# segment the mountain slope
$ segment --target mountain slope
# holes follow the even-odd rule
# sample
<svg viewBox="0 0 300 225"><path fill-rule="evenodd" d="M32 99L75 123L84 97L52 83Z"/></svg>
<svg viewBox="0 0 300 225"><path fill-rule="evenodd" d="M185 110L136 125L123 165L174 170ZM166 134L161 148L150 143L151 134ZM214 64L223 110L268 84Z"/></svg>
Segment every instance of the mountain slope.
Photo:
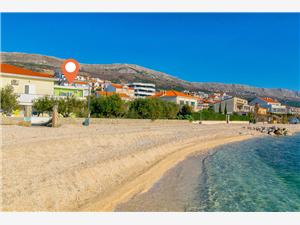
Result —
<svg viewBox="0 0 300 225"><path fill-rule="evenodd" d="M80 64L80 75L87 76L96 77L118 83L137 82L148 82L155 83L158 89L169 89L198 91L197 90L212 92L215 91L220 91L227 92L235 96L241 96L250 99L256 96L277 98L276 99L287 102L300 102L300 92L280 88L274 89L253 87L245 85L216 83L190 82L182 80L170 75L133 64ZM2 63L9 63L18 66L36 71L53 74L54 70L59 69L64 59L36 54L3 52L0 54Z"/></svg>
<svg viewBox="0 0 300 225"><path fill-rule="evenodd" d="M212 89L216 91L221 91L235 95L246 97L246 98L258 96L263 97L271 97L281 99L287 99L296 100L300 101L300 92L288 90L288 89L279 88L273 89L275 88L259 88L246 85L234 84L229 84L206 82L195 82L194 85L200 89L205 90Z"/></svg>
<svg viewBox="0 0 300 225"><path fill-rule="evenodd" d="M196 90L192 83L181 80L165 73L160 72L156 71L136 65L132 64L80 64L80 70L79 74L85 76L97 77L106 80L108 80L119 83L136 82L148 82L155 83L158 88L162 88L182 90L187 89ZM60 69L61 64L63 63L64 59L34 54L16 53L9 53L3 52L1 54L2 62L11 64L36 71L48 73L53 75L55 69Z"/></svg>

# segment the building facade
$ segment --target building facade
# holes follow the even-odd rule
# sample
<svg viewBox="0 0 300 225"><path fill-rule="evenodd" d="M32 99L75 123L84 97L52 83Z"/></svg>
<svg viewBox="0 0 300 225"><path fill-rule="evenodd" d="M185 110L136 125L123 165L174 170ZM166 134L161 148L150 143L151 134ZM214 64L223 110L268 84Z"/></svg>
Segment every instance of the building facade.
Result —
<svg viewBox="0 0 300 225"><path fill-rule="evenodd" d="M287 114L298 115L300 115L300 108L299 107L295 107L289 106L287 108Z"/></svg>
<svg viewBox="0 0 300 225"><path fill-rule="evenodd" d="M162 91L157 93L152 97L157 97L165 101L173 102L181 106L185 105L189 105L195 111L197 111L198 110L197 103L198 98L193 96L188 95L184 93L173 90L169 90L167 91Z"/></svg>
<svg viewBox="0 0 300 225"><path fill-rule="evenodd" d="M71 86L67 86L55 85L54 88L54 96L57 97L63 97L61 98L67 97L85 98L84 93L85 89L79 87Z"/></svg>
<svg viewBox="0 0 300 225"><path fill-rule="evenodd" d="M267 108L262 107L258 107L257 112L258 115L267 115Z"/></svg>
<svg viewBox="0 0 300 225"><path fill-rule="evenodd" d="M46 96L51 97L54 95L54 84L55 80L54 76L47 74L37 72L21 68L12 65L6 64L1 64L0 81L1 79L0 85L0 89L8 85L12 85L14 92L18 96L17 100L21 108L21 111L24 110L24 106L32 106L35 99Z"/></svg>
<svg viewBox="0 0 300 225"><path fill-rule="evenodd" d="M255 109L254 108L254 107L249 105L247 100L240 98L236 97L232 97L232 98L227 99L214 103L213 108L215 112L219 112L221 105L221 112L224 113L226 107L226 109L228 114L230 114L237 113L242 115L247 114Z"/></svg>
<svg viewBox="0 0 300 225"><path fill-rule="evenodd" d="M110 83L105 85L104 91L109 92L120 94L123 94L129 97L130 98L134 98L135 96L134 88L127 86L129 85L124 85L118 84Z"/></svg>
<svg viewBox="0 0 300 225"><path fill-rule="evenodd" d="M128 87L133 88L134 92L134 96L138 98L143 98L151 96L154 96L156 92L155 85L156 84L146 83L131 83L127 85Z"/></svg>
<svg viewBox="0 0 300 225"><path fill-rule="evenodd" d="M260 98L258 97L254 99L250 102L250 105L253 105L258 104L260 107L267 108L268 112L276 114L285 114L287 113L287 109L286 106L282 105L281 104L281 103L271 98Z"/></svg>

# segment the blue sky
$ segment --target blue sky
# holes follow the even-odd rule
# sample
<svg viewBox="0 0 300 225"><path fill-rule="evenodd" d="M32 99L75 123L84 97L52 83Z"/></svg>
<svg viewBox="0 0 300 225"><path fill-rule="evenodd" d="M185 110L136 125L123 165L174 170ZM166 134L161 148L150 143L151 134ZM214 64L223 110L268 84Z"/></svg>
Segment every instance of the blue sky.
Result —
<svg viewBox="0 0 300 225"><path fill-rule="evenodd" d="M131 63L168 73L175 76L189 81L234 83L245 84L261 87L285 88L299 90L299 67L300 14L256 14L246 13L242 14L220 13L196 13L192 14L182 13L163 14L151 13L134 13L130 14L124 13L109 14L105 13L46 13L27 13L21 14L11 13L2 15L2 51L9 52L21 52L42 54L64 58L73 58L82 63Z"/></svg>

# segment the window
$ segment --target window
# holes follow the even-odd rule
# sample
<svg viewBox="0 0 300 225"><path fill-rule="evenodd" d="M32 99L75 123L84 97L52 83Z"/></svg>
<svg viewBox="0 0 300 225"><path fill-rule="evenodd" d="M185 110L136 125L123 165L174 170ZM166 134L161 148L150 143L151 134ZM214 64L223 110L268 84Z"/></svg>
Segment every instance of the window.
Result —
<svg viewBox="0 0 300 225"><path fill-rule="evenodd" d="M25 85L25 94L29 94L29 85Z"/></svg>
<svg viewBox="0 0 300 225"><path fill-rule="evenodd" d="M67 96L65 92L59 92L59 96Z"/></svg>
<svg viewBox="0 0 300 225"><path fill-rule="evenodd" d="M180 100L180 105L184 105L184 101L182 100Z"/></svg>
<svg viewBox="0 0 300 225"><path fill-rule="evenodd" d="M31 84L27 85L25 85L25 88L24 93L27 94L35 94L35 86Z"/></svg>
<svg viewBox="0 0 300 225"><path fill-rule="evenodd" d="M19 81L17 80L11 80L11 85L15 85L15 86L19 85Z"/></svg>

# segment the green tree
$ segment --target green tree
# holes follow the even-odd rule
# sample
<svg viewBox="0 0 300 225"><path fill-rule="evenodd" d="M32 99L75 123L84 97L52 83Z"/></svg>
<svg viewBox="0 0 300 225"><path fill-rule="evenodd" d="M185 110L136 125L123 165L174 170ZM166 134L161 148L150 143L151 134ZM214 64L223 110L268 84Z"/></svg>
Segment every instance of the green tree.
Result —
<svg viewBox="0 0 300 225"><path fill-rule="evenodd" d="M179 114L183 116L190 115L192 114L192 108L188 105L186 104L182 106L180 110L180 113Z"/></svg>
<svg viewBox="0 0 300 225"><path fill-rule="evenodd" d="M130 104L128 116L132 118L151 119L153 120L161 117L163 113L162 114L163 109L159 99L136 99Z"/></svg>
<svg viewBox="0 0 300 225"><path fill-rule="evenodd" d="M199 112L194 112L193 111L192 116L194 120L200 120L202 117L202 120L224 120L226 119L226 115L218 113L215 112L209 109L207 111L206 109ZM230 117L230 120L233 121L249 121L250 117L250 113L249 115L238 115L237 113L233 113Z"/></svg>
<svg viewBox="0 0 300 225"><path fill-rule="evenodd" d="M161 101L162 106L163 110L163 113L162 114L163 118L168 119L174 119L176 118L180 108L177 104L173 102Z"/></svg>
<svg viewBox="0 0 300 225"><path fill-rule="evenodd" d="M128 112L127 117L131 118L150 119L154 120L157 119L174 119L176 118L179 111L179 106L176 104L172 102L163 101L163 100L155 98L152 98L148 99L136 99L130 103Z"/></svg>
<svg viewBox="0 0 300 225"><path fill-rule="evenodd" d="M3 88L2 87L0 91L1 103L1 109L3 110L4 114L11 114L14 109L15 111L18 107L17 96L18 95L14 94L13 87L10 85L8 85Z"/></svg>
<svg viewBox="0 0 300 225"><path fill-rule="evenodd" d="M227 115L227 103L225 103L224 114Z"/></svg>
<svg viewBox="0 0 300 225"><path fill-rule="evenodd" d="M107 96L109 97L103 96L95 97L95 96L91 98L91 115L97 117L103 117L110 118L117 117L121 117L125 115L127 105L125 103L120 97L119 95L114 95L110 96Z"/></svg>
<svg viewBox="0 0 300 225"><path fill-rule="evenodd" d="M81 116L83 117L87 115L87 105L86 101L77 99L76 97L68 97L66 98L60 98L59 100L55 100L55 103L58 104L58 113L60 113L64 117L68 117L72 114L71 113L75 114L75 116Z"/></svg>
<svg viewBox="0 0 300 225"><path fill-rule="evenodd" d="M285 113L283 116L282 114L282 122L283 124L287 124L288 122L288 117Z"/></svg>
<svg viewBox="0 0 300 225"><path fill-rule="evenodd" d="M249 112L248 115L249 121L252 122L256 121L257 120L254 112Z"/></svg>
<svg viewBox="0 0 300 225"><path fill-rule="evenodd" d="M54 105L54 100L46 96L45 97L36 99L33 104L34 111L35 110L38 114L38 116L42 113L46 112L49 113L52 111L53 103Z"/></svg>
<svg viewBox="0 0 300 225"><path fill-rule="evenodd" d="M219 113L222 114L221 101L219 104Z"/></svg>

